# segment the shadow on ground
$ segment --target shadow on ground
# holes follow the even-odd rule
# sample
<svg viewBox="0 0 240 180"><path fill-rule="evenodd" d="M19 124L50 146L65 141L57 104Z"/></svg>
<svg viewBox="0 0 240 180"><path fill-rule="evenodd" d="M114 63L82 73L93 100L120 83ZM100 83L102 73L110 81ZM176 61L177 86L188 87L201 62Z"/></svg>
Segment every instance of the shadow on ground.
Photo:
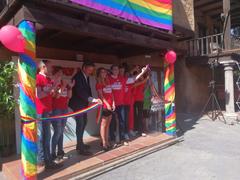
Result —
<svg viewBox="0 0 240 180"><path fill-rule="evenodd" d="M198 121L201 117L197 114L191 114L177 113L177 120L176 118L177 126L177 136L183 136L185 133L186 132L195 128L194 126L199 123L198 122Z"/></svg>

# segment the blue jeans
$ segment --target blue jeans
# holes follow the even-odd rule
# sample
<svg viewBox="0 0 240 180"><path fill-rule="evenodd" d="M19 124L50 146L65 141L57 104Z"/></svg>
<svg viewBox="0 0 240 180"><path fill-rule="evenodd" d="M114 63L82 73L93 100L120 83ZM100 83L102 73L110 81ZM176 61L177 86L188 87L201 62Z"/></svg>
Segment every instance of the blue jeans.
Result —
<svg viewBox="0 0 240 180"><path fill-rule="evenodd" d="M43 163L44 159L43 147L42 140L42 130L43 132L42 127L42 121L38 121L37 124L37 140L38 138L37 143L37 149L38 149L37 153L38 151L37 156L37 162L39 163ZM38 114L37 117L40 118L43 116Z"/></svg>
<svg viewBox="0 0 240 180"><path fill-rule="evenodd" d="M119 121L119 127L120 139L123 140L124 140L124 136L126 131L126 125L125 112L124 112L125 110L123 105L119 105L121 106L116 106L116 110L115 110L117 114Z"/></svg>
<svg viewBox="0 0 240 180"><path fill-rule="evenodd" d="M38 163L45 162L45 164L47 164L51 162L50 149L51 129L50 131L50 121L38 121L37 125L38 137L38 155L37 159ZM46 118L50 116L50 113L48 112L44 112L46 113L40 114L39 113L38 118Z"/></svg>
<svg viewBox="0 0 240 180"><path fill-rule="evenodd" d="M130 105L124 105L124 111L125 125L125 134L128 134L128 128L129 126L128 125L129 119Z"/></svg>
<svg viewBox="0 0 240 180"><path fill-rule="evenodd" d="M64 155L63 146L63 135L67 120L66 118L62 119L58 119L54 121L52 121L52 125L54 130L54 133L52 137L52 157L55 158L58 154L59 156ZM60 110L62 109L56 109L54 110L53 111L53 115L59 115L66 114L68 111L68 109ZM56 155L56 150L57 146L58 148L57 154Z"/></svg>

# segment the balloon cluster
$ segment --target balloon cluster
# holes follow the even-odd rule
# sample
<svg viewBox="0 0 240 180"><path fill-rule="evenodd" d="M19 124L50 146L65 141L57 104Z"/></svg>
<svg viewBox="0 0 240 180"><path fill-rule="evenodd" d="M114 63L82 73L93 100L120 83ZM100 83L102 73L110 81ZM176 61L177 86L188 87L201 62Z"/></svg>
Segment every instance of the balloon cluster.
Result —
<svg viewBox="0 0 240 180"><path fill-rule="evenodd" d="M176 51L171 50L169 51L165 54L165 59L168 64L173 64L176 60L177 56L175 52Z"/></svg>
<svg viewBox="0 0 240 180"><path fill-rule="evenodd" d="M6 25L0 29L0 40L3 45L8 49L15 52L20 53L24 53L25 45L25 40L22 34L17 27L10 25Z"/></svg>

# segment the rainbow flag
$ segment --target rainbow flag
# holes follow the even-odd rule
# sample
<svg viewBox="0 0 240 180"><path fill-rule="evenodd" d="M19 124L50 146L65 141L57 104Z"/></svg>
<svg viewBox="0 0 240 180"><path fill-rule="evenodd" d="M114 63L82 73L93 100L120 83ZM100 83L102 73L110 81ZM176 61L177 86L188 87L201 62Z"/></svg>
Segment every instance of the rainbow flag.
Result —
<svg viewBox="0 0 240 180"><path fill-rule="evenodd" d="M164 88L164 93L165 101L170 103L165 103L165 123L166 133L169 135L176 135L176 114L174 106L175 98L175 92L174 73L174 64L169 64L165 63L165 69Z"/></svg>
<svg viewBox="0 0 240 180"><path fill-rule="evenodd" d="M120 17L127 20L146 25L158 28L172 31L173 27L172 22L172 0L69 0L72 2L87 7L119 17Z"/></svg>
<svg viewBox="0 0 240 180"><path fill-rule="evenodd" d="M18 74L20 82L20 88L19 86L20 94L20 112L21 116L25 116L26 117L35 119L36 117L35 91L36 83L36 77L37 67L35 62L36 46L36 34L34 25L32 22L23 20L19 25L18 28L20 30L26 41L25 52L24 54L20 54L20 58L18 64ZM32 180L37 178L37 126L36 122L32 122L28 121L29 123L22 124L21 145L21 155L23 175L23 179Z"/></svg>

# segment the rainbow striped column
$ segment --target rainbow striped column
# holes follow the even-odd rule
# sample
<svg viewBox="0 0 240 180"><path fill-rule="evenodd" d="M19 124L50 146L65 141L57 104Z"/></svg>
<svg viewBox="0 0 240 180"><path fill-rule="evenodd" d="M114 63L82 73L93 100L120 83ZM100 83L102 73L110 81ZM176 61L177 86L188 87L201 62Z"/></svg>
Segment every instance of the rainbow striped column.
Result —
<svg viewBox="0 0 240 180"><path fill-rule="evenodd" d="M176 115L174 106L175 98L175 93L174 74L174 64L169 64L165 63L165 69L164 88L164 92L165 102L168 102L166 103L165 104L165 123L166 133L170 135L175 135L176 133Z"/></svg>
<svg viewBox="0 0 240 180"><path fill-rule="evenodd" d="M20 59L18 63L18 74L20 82L20 115L31 119L36 119L35 93L36 79L36 73L37 67L35 61L34 63L36 49L35 42L36 36L34 26L32 22L26 21L22 21L19 25L19 29L22 33L26 41L25 52L24 54L20 54ZM29 121L25 119L22 119L22 124L21 147L21 158L22 162L23 172L24 179L37 179L37 133L37 129L36 122Z"/></svg>

